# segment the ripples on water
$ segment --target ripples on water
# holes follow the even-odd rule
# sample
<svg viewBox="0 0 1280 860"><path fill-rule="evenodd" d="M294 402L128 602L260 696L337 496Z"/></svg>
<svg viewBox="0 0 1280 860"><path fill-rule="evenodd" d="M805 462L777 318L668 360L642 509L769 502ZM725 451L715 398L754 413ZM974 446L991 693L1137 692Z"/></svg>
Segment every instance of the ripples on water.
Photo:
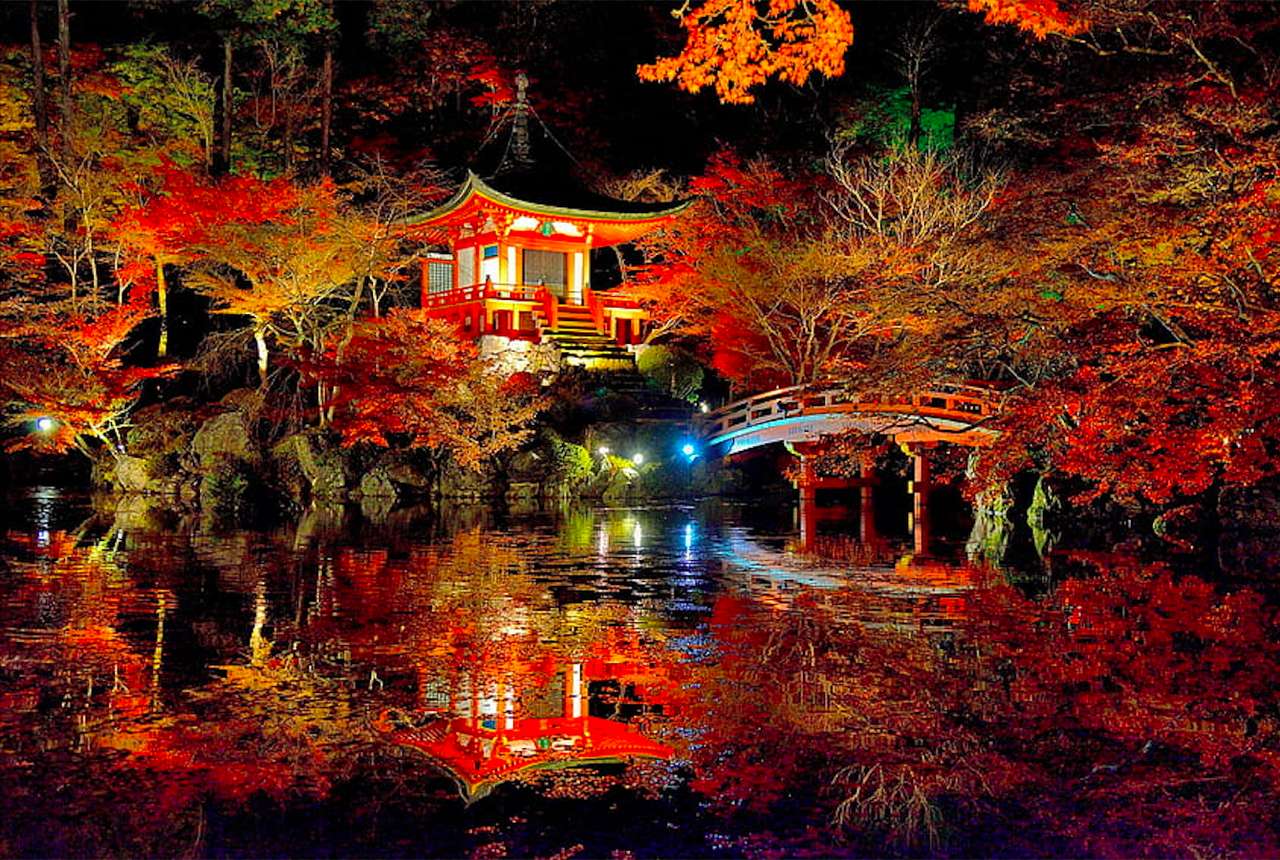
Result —
<svg viewBox="0 0 1280 860"><path fill-rule="evenodd" d="M49 489L11 503L0 563L0 855L514 855L1035 854L1276 854L1276 797L1280 765L1274 680L1280 657L1274 602L1261 593L1121 557L1055 556L1029 589L1020 577L972 563L942 546L917 554L903 544L830 533L802 540L790 517L715 506L659 510L584 510L497 523L484 511L395 513L381 523L314 515L278 532L240 531L126 515L101 516Z"/></svg>

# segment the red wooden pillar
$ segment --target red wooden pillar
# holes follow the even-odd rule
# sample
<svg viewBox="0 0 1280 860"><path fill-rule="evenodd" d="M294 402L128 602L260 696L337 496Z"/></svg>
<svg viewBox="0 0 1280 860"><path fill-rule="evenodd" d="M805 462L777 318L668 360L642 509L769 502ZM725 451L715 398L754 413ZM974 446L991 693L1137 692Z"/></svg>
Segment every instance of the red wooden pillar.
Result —
<svg viewBox="0 0 1280 860"><path fill-rule="evenodd" d="M811 458L802 456L800 460L800 474L796 481L796 485L801 499L816 497L816 477Z"/></svg>
<svg viewBox="0 0 1280 860"><path fill-rule="evenodd" d="M870 456L864 456L860 462L859 513L859 538L862 543L867 544L874 542L877 538L875 520L873 488L874 470L874 459Z"/></svg>
<svg viewBox="0 0 1280 860"><path fill-rule="evenodd" d="M930 467L926 447L920 446L913 449L912 455L913 478L909 485L912 496L912 508L910 525L912 530L914 551L918 554L926 553L928 541L928 523L927 504L930 485Z"/></svg>
<svg viewBox="0 0 1280 860"><path fill-rule="evenodd" d="M800 535L801 550L809 550L813 548L817 527L818 514L816 496L812 494L805 495L802 490L798 506L798 528Z"/></svg>

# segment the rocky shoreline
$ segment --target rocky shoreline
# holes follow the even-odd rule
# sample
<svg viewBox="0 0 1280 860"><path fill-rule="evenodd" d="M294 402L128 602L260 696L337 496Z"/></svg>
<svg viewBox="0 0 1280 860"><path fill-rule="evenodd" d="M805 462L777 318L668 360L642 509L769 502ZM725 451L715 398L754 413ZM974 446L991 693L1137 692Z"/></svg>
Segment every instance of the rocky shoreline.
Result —
<svg viewBox="0 0 1280 860"><path fill-rule="evenodd" d="M368 503L383 508L416 501L497 502L518 506L581 499L621 504L652 500L741 494L745 488L740 471L719 463L651 455L639 462L605 451L664 451L683 432L677 422L590 424L575 443L545 424L521 449L476 468L468 468L428 450L379 448L369 445L342 447L335 435L311 428L265 442L252 391L238 390L211 406L172 403L139 411L128 437L128 454L102 453L91 472L94 488L125 496L146 498L181 508L234 516L269 512L296 513L316 504Z"/></svg>

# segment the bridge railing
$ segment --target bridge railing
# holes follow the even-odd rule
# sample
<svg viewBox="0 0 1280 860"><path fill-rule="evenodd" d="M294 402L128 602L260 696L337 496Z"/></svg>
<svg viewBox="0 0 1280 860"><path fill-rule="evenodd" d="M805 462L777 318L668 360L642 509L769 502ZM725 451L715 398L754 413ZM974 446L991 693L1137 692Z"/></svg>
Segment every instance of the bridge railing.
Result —
<svg viewBox="0 0 1280 860"><path fill-rule="evenodd" d="M698 423L703 436L709 438L787 418L828 413L897 413L978 423L1000 411L1000 394L992 388L957 384L940 386L903 395L862 394L838 387L796 386L766 392L728 404L701 417Z"/></svg>

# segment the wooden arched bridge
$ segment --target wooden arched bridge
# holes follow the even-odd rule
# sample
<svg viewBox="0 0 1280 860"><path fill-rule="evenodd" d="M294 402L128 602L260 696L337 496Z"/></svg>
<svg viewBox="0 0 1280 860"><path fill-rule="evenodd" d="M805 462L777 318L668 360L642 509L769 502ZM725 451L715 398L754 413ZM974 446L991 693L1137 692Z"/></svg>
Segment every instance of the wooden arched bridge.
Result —
<svg viewBox="0 0 1280 860"><path fill-rule="evenodd" d="M1000 409L1002 396L997 389L971 385L944 385L907 394L859 394L842 387L811 385L777 389L733 402L700 417L698 424L709 455L727 456L772 443L802 443L853 430L890 436L898 443L927 445L942 442L978 447L992 443L997 432L987 425Z"/></svg>

